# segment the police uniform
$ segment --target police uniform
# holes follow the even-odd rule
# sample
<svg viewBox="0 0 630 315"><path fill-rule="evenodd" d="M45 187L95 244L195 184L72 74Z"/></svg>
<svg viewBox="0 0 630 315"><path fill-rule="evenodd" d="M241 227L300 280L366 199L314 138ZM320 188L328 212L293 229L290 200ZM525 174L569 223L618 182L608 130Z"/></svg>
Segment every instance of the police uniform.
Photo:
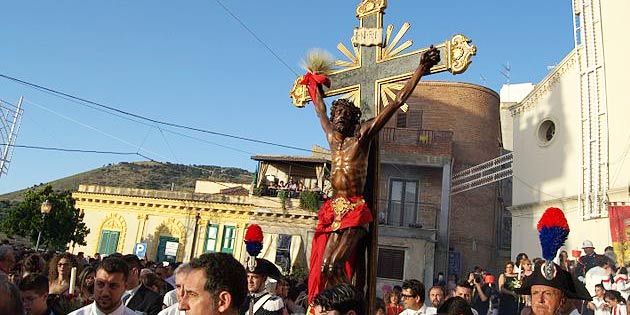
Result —
<svg viewBox="0 0 630 315"><path fill-rule="evenodd" d="M283 315L285 307L282 298L269 293L263 285L260 292L250 292L241 308L241 315ZM248 264L247 272L264 276L278 280L282 277L281 273L275 265L266 259L255 258L256 264Z"/></svg>
<svg viewBox="0 0 630 315"><path fill-rule="evenodd" d="M266 291L262 291L262 292L251 294L246 298L245 304L247 308L243 314L244 315L282 315L284 308L284 304L281 298L277 296L273 295Z"/></svg>
<svg viewBox="0 0 630 315"><path fill-rule="evenodd" d="M575 269L575 274L581 282L585 282L584 278L587 272L594 267L598 266L602 266L609 261L606 256L597 254L594 252L589 255L584 255L579 257L577 261L578 263ZM590 240L583 241L582 249L587 248L595 248Z"/></svg>

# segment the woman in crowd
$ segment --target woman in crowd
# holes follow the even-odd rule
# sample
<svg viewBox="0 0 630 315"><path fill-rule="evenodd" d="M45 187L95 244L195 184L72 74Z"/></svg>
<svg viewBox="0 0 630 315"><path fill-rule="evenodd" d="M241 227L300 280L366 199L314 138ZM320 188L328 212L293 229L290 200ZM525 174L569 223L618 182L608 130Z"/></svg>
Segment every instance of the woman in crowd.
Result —
<svg viewBox="0 0 630 315"><path fill-rule="evenodd" d="M90 266L86 266L82 271L78 277L79 289L79 294L83 301L93 301L94 288L95 276L96 271L94 267ZM87 302L83 304L88 304Z"/></svg>
<svg viewBox="0 0 630 315"><path fill-rule="evenodd" d="M68 253L64 253L54 257L51 261L49 265L49 294L63 294L68 293L70 283L70 279L71 271L72 267L77 267L77 262L73 254Z"/></svg>
<svg viewBox="0 0 630 315"><path fill-rule="evenodd" d="M521 261L520 265L522 270L520 276L519 283L523 283L524 279L532 275L533 271L533 265L530 259L528 258L523 258ZM523 309L531 310L532 301L531 300L531 296L529 295L524 295L520 297L519 303L523 303L522 308L523 306Z"/></svg>
<svg viewBox="0 0 630 315"><path fill-rule="evenodd" d="M515 288L518 282L519 284L518 274L513 271L515 266L512 261L508 261L504 266L504 272L499 277L500 304L499 309L499 314L518 314L519 312L518 301L519 297L514 291Z"/></svg>
<svg viewBox="0 0 630 315"><path fill-rule="evenodd" d="M522 253L522 252L518 254L517 255L515 259L514 273L520 275L522 271L521 268L520 263L524 258L528 258L528 256L526 253Z"/></svg>
<svg viewBox="0 0 630 315"><path fill-rule="evenodd" d="M533 273L533 265L530 259L528 258L523 258L521 261L520 265L521 267L521 277L519 280L522 282L523 279L529 276Z"/></svg>
<svg viewBox="0 0 630 315"><path fill-rule="evenodd" d="M558 258L558 265L560 265L560 267L566 271L570 271L570 268L568 254L566 250L563 250L559 253Z"/></svg>
<svg viewBox="0 0 630 315"><path fill-rule="evenodd" d="M611 310L610 315L627 315L627 308L625 304L625 300L618 291L613 290L605 291L604 298L605 302L609 304Z"/></svg>
<svg viewBox="0 0 630 315"><path fill-rule="evenodd" d="M389 295L387 301L388 302L386 306L386 315L396 315L402 312L405 309L400 305L401 293L401 292L395 289L389 293Z"/></svg>

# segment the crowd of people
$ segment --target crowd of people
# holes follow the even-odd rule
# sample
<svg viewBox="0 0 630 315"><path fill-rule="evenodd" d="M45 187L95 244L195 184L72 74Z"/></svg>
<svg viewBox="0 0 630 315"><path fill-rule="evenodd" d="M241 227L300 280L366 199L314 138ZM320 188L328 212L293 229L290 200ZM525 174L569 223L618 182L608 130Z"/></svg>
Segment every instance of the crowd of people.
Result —
<svg viewBox="0 0 630 315"><path fill-rule="evenodd" d="M366 314L363 294L349 285L339 285L321 292L310 304L307 300L307 280L283 276L271 262L257 257L255 269L247 269L229 254L205 254L187 263L162 264L142 260L131 254L114 254L102 259L98 253L88 259L82 254L38 252L5 244L0 247L0 314L60 315L65 314L144 314L149 315L230 313L245 315L279 315L306 314L310 306L313 314ZM591 241L583 241L583 255L572 261L566 251L560 251L553 265L558 267L550 277L545 276L545 262L539 258L530 259L524 252L505 264L503 272L494 274L478 266L460 281L452 275L446 278L440 272L431 286L425 286L420 280L408 279L395 286L384 286L373 313L377 315L462 314L488 315L533 314L572 314L623 315L628 314L626 302L630 293L630 280L625 266L618 266L612 248L606 248L604 255L597 254ZM554 290L560 292L561 299L553 304Z"/></svg>
<svg viewBox="0 0 630 315"><path fill-rule="evenodd" d="M320 188L317 183L313 183L312 187L307 187L302 179L301 180L297 180L290 178L286 183L281 180L275 180L271 181L267 180L263 180L263 182L261 185L261 195L266 196L278 197L280 194L284 194L288 198L299 198L301 192L306 191L313 192L321 196L319 198L324 198L328 195Z"/></svg>

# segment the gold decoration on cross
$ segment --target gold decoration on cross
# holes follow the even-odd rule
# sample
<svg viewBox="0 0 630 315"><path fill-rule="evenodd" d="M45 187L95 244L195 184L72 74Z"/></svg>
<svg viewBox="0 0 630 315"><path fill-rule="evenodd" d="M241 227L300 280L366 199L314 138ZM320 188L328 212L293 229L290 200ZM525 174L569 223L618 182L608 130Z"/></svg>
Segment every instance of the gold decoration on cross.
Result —
<svg viewBox="0 0 630 315"><path fill-rule="evenodd" d="M411 26L409 22L405 22L401 28L393 38L391 36L394 29L393 25L388 25L385 37L384 47L381 53L380 60L382 61L392 59L404 50L412 46L414 41L408 40L402 43L400 46L396 47L398 43L410 28Z"/></svg>
<svg viewBox="0 0 630 315"><path fill-rule="evenodd" d="M294 82L293 86L291 89L289 94L292 99L293 104L297 107L304 107L305 105L311 99L308 95L308 90L306 86L301 84L302 79L303 80L304 76L299 76Z"/></svg>
<svg viewBox="0 0 630 315"><path fill-rule="evenodd" d="M450 53L448 57L448 62L451 70L450 71L451 73L456 74L463 73L467 69L471 62L471 57L476 54L477 49L475 45L470 46L470 40L466 36L461 34L457 34L452 37L450 41L447 41L447 49Z"/></svg>
<svg viewBox="0 0 630 315"><path fill-rule="evenodd" d="M378 13L382 13L387 6L387 0L364 0L359 5L356 10L357 17L361 18L371 14Z"/></svg>
<svg viewBox="0 0 630 315"><path fill-rule="evenodd" d="M380 98L382 102L384 107L388 106L396 97L396 93L401 90L405 85L401 83L391 82L392 83L387 83L380 85ZM404 103L400 108L405 114L408 110L410 106L406 103Z"/></svg>

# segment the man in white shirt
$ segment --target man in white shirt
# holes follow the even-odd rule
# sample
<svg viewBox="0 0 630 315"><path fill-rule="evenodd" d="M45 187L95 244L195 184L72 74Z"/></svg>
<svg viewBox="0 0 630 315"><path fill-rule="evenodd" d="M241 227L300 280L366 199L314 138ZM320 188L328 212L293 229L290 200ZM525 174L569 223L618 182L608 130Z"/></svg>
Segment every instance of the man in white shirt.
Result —
<svg viewBox="0 0 630 315"><path fill-rule="evenodd" d="M125 261L117 257L107 257L101 263L98 268L95 276L94 295L94 302L71 313L68 315L135 315L134 311L126 307L122 302L122 297L126 288L126 282L129 275L129 269Z"/></svg>
<svg viewBox="0 0 630 315"><path fill-rule="evenodd" d="M412 279L403 281L401 294L405 309L399 315L422 315L426 314L426 306L424 305L425 295L425 288L422 282L416 279Z"/></svg>
<svg viewBox="0 0 630 315"><path fill-rule="evenodd" d="M164 297L163 304L168 306L157 314L160 315L178 315L185 312L179 310L179 303L183 295L183 291L184 289L183 284L187 276L190 271L190 266L187 262L178 266L174 273L175 279L175 289L166 293Z"/></svg>

